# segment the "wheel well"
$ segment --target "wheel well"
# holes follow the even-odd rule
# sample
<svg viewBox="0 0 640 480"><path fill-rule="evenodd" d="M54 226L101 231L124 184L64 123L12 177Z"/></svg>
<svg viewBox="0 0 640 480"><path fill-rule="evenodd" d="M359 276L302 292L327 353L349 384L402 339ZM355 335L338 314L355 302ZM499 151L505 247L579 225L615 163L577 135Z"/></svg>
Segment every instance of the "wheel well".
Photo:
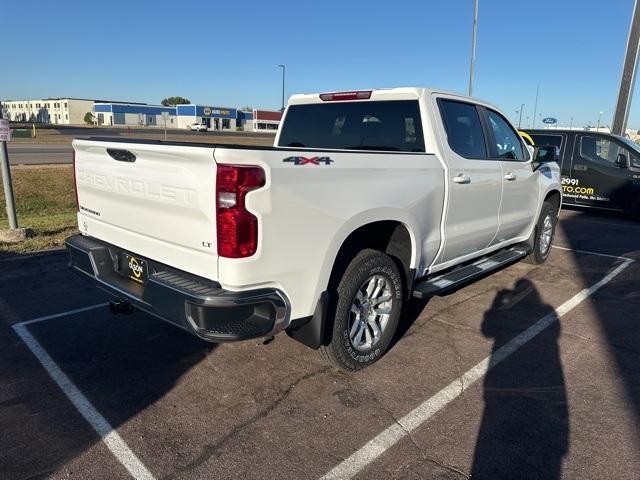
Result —
<svg viewBox="0 0 640 480"><path fill-rule="evenodd" d="M396 221L378 221L360 227L350 234L343 243L336 257L330 278L329 287L331 289L336 287L343 273L350 262L358 252L366 248L378 250L387 254L395 261L400 269L405 281L404 289L407 293L413 283L413 273L410 266L412 250L411 239L408 229L404 224Z"/></svg>
<svg viewBox="0 0 640 480"><path fill-rule="evenodd" d="M549 201L553 203L557 210L560 206L561 197L560 193L556 190L555 190L548 193L545 198L545 202Z"/></svg>

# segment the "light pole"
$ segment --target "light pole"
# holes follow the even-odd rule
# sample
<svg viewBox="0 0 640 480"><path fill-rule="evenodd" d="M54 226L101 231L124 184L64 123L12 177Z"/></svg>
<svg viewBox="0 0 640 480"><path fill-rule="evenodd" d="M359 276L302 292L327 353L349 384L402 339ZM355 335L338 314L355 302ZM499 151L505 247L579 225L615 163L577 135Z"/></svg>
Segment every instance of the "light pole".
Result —
<svg viewBox="0 0 640 480"><path fill-rule="evenodd" d="M285 105L285 78L286 66L282 64L281 64L277 66L281 68L282 68L282 98L281 109L283 112Z"/></svg>
<svg viewBox="0 0 640 480"><path fill-rule="evenodd" d="M569 130L572 130L573 118L575 117L571 117L570 119L570 123Z"/></svg>
<svg viewBox="0 0 640 480"><path fill-rule="evenodd" d="M626 129L634 88L639 57L640 37L640 2L635 0L634 4L632 17L628 35L617 101L611 128L611 133L619 135L623 135Z"/></svg>
<svg viewBox="0 0 640 480"><path fill-rule="evenodd" d="M600 111L599 114L597 122L597 130L598 132L600 128L601 116L603 113L604 112Z"/></svg>
<svg viewBox="0 0 640 480"><path fill-rule="evenodd" d="M523 108L525 104L523 103L520 108L519 115L518 127L520 130L522 117Z"/></svg>
<svg viewBox="0 0 640 480"><path fill-rule="evenodd" d="M468 91L468 95L472 97L473 88L474 72L476 52L477 23L478 21L478 6L479 0L474 0L474 12L472 34L472 44L470 66L470 71Z"/></svg>
<svg viewBox="0 0 640 480"><path fill-rule="evenodd" d="M538 102L539 90L539 84L536 89L536 95L534 108L533 119L533 127L535 130L536 118L537 106Z"/></svg>

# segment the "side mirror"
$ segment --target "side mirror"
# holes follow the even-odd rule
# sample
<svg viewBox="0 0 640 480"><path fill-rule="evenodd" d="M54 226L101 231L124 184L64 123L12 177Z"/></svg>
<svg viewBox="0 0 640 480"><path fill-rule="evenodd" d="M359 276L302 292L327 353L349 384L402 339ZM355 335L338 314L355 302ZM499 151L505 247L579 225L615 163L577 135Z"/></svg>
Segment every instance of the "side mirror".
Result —
<svg viewBox="0 0 640 480"><path fill-rule="evenodd" d="M628 161L626 155L623 153L619 153L617 156L615 163L619 168L628 168Z"/></svg>
<svg viewBox="0 0 640 480"><path fill-rule="evenodd" d="M533 159L533 163L542 163L559 162L560 158L559 152L559 148L555 146L535 146L534 149Z"/></svg>

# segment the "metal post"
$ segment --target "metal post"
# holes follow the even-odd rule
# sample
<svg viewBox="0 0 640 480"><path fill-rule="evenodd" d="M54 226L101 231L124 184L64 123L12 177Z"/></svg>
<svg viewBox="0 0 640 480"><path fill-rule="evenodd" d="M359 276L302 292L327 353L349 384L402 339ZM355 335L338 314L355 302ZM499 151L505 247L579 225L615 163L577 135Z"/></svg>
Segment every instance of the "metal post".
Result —
<svg viewBox="0 0 640 480"><path fill-rule="evenodd" d="M473 89L474 73L476 53L477 24L478 20L478 6L479 0L474 0L474 12L472 34L472 44L470 66L470 72L468 90L468 95L472 97Z"/></svg>
<svg viewBox="0 0 640 480"><path fill-rule="evenodd" d="M524 104L521 104L519 118L518 127L520 130L521 126L522 115Z"/></svg>
<svg viewBox="0 0 640 480"><path fill-rule="evenodd" d="M283 112L285 105L285 76L286 66L281 64L280 63L279 67L282 68L282 97L281 108Z"/></svg>
<svg viewBox="0 0 640 480"><path fill-rule="evenodd" d="M12 184L7 146L5 141L2 141L0 147L0 166L2 175L4 195L6 203L6 207L9 224L9 228L12 230L16 230L18 226L17 216L15 206L14 194ZM0 119L3 118L1 101L0 103Z"/></svg>
<svg viewBox="0 0 640 480"><path fill-rule="evenodd" d="M535 103L534 107L533 120L533 124L532 128L536 129L536 116L538 100L539 92L539 86L537 86L536 93Z"/></svg>
<svg viewBox="0 0 640 480"><path fill-rule="evenodd" d="M624 59L619 91L611 131L612 134L622 135L625 133L634 89L638 59L638 52L640 44L640 5L637 0L634 3L633 14L629 31Z"/></svg>

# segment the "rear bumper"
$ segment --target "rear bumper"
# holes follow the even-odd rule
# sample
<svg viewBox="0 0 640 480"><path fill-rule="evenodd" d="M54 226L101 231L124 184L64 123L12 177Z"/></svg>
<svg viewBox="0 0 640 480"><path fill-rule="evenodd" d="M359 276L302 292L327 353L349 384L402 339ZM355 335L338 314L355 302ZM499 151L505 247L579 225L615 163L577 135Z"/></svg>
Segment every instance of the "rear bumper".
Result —
<svg viewBox="0 0 640 480"><path fill-rule="evenodd" d="M135 255L135 252L127 252L115 246L87 236L75 235L65 240L70 256L70 266L74 271L95 282L98 287L117 298L128 300L138 308L184 329L206 340L214 342L225 342L272 336L287 328L290 322L290 304L284 293L274 287L240 292L226 291L217 283L142 257L147 263L148 277L144 286L117 273L124 254Z"/></svg>

